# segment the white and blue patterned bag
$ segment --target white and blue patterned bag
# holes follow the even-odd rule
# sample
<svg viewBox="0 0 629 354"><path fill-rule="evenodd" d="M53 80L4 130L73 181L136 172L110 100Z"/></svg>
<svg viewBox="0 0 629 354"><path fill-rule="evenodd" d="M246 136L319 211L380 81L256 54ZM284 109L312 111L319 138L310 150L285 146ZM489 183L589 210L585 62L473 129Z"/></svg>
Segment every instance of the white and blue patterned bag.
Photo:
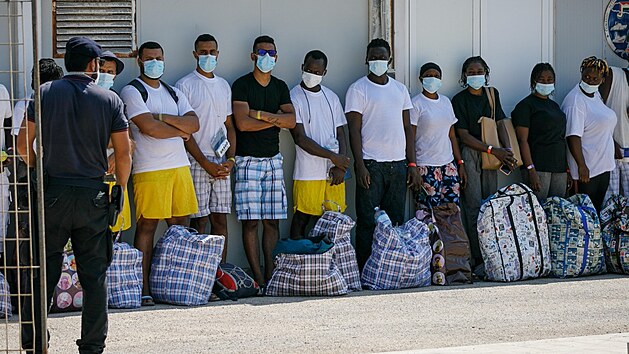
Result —
<svg viewBox="0 0 629 354"><path fill-rule="evenodd" d="M5 279L3 274L0 272L0 318L7 318L12 316L12 309L10 293L9 286Z"/></svg>
<svg viewBox="0 0 629 354"><path fill-rule="evenodd" d="M427 225L415 218L413 218L400 227L394 227L388 222L377 221L374 233L372 248L372 253L364 267L361 279L364 286L372 290L387 290L427 286L431 284L431 275L430 266L432 253L429 241L429 230Z"/></svg>
<svg viewBox="0 0 629 354"><path fill-rule="evenodd" d="M549 231L552 268L551 272L554 277L573 277L600 274L606 271L604 256L604 248L599 218L590 198L584 194L578 194L566 199L555 197L548 198L543 206L546 213Z"/></svg>
<svg viewBox="0 0 629 354"><path fill-rule="evenodd" d="M523 184L515 184L500 189L487 200L480 208L478 219L478 239L485 266L486 280L508 282L545 276L549 274L551 267L551 262L548 231L545 213L537 199L529 187Z"/></svg>
<svg viewBox="0 0 629 354"><path fill-rule="evenodd" d="M173 224L155 246L149 281L152 295L156 301L178 305L203 305L208 303L212 290L224 243L224 236L199 234L196 230Z"/></svg>
<svg viewBox="0 0 629 354"><path fill-rule="evenodd" d="M141 301L143 284L142 261L143 256L142 252L124 242L117 242L121 234L118 234L113 245L113 254L112 261L107 271L108 306L112 308L132 309L141 307Z"/></svg>
<svg viewBox="0 0 629 354"><path fill-rule="evenodd" d="M604 244L607 271L611 273L625 274L629 274L629 199L621 195L613 194L605 204L600 213L600 219Z"/></svg>

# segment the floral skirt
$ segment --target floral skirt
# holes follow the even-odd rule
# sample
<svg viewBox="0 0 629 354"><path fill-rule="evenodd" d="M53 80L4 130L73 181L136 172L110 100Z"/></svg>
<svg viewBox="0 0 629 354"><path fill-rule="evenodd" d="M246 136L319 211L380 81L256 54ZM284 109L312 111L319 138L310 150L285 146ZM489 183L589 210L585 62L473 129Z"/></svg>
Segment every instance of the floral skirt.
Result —
<svg viewBox="0 0 629 354"><path fill-rule="evenodd" d="M460 194L460 181L457 168L452 162L442 166L419 166L419 170L423 180L423 190L415 193L415 199L418 206L421 204L431 207L436 207L442 204L451 203L455 203L459 206Z"/></svg>

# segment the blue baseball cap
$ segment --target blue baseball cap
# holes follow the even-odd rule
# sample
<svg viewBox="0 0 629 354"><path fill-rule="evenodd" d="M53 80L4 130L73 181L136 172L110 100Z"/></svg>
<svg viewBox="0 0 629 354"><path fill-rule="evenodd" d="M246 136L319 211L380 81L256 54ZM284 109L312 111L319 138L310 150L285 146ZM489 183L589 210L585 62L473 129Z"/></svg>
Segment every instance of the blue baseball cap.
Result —
<svg viewBox="0 0 629 354"><path fill-rule="evenodd" d="M117 58L115 54L110 51L103 51L100 56L100 59L112 60L115 61L116 65L116 75L119 75L124 69L124 64L121 60Z"/></svg>
<svg viewBox="0 0 629 354"><path fill-rule="evenodd" d="M72 37L66 44L66 53L72 55L80 55L85 56L91 58L95 58L100 57L102 53L101 46L91 39L86 37Z"/></svg>

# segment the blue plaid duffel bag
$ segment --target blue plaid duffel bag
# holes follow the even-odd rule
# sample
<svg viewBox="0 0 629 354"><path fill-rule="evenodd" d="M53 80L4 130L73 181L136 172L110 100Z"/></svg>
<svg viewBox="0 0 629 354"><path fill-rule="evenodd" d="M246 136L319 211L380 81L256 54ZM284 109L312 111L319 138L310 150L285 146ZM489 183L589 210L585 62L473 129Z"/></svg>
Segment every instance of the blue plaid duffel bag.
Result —
<svg viewBox="0 0 629 354"><path fill-rule="evenodd" d="M178 305L202 305L208 303L212 290L224 243L224 236L199 234L196 230L178 225L172 225L155 245L149 280L152 296L156 301Z"/></svg>
<svg viewBox="0 0 629 354"><path fill-rule="evenodd" d="M389 218L383 210L378 210L376 214L376 225L373 238L372 253L364 267L361 279L364 286L372 290L387 290L428 286L431 282L431 274L430 267L432 251L429 242L429 230L426 224L415 218L398 227L393 227Z"/></svg>
<svg viewBox="0 0 629 354"><path fill-rule="evenodd" d="M12 309L10 293L9 287L2 273L0 273L0 318L7 318L12 316Z"/></svg>
<svg viewBox="0 0 629 354"><path fill-rule="evenodd" d="M118 242L120 234L118 234L113 245L113 254L112 261L107 271L108 306L112 308L131 309L141 307L141 301L143 284L142 261L143 256L142 252L124 242Z"/></svg>

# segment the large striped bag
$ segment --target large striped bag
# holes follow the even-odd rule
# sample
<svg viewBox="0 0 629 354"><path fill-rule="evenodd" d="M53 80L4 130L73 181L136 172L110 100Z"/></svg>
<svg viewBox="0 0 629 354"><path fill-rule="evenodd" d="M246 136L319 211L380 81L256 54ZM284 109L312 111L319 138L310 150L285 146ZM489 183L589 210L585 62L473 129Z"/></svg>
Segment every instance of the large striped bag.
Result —
<svg viewBox="0 0 629 354"><path fill-rule="evenodd" d="M551 260L547 226L545 213L534 194L529 187L523 184L514 184L499 190L485 201L481 206L478 218L478 239L485 266L486 280L507 282L540 277L549 274Z"/></svg>
<svg viewBox="0 0 629 354"><path fill-rule="evenodd" d="M149 280L152 296L156 301L178 305L202 305L208 303L212 290L224 243L224 236L199 234L195 229L177 225L172 225L155 245Z"/></svg>
<svg viewBox="0 0 629 354"><path fill-rule="evenodd" d="M346 294L350 291L357 291L361 289L359 273L354 249L351 245L351 237L350 232L355 223L350 217L339 212L327 211L317 222L309 236L310 239L326 239L335 244L327 252L320 254L279 254L275 259L275 268L273 274L266 287L266 295L273 296L332 296Z"/></svg>
<svg viewBox="0 0 629 354"><path fill-rule="evenodd" d="M629 274L629 209L628 200L625 196L615 194L606 202L600 213L600 218L607 271L612 273Z"/></svg>
<svg viewBox="0 0 629 354"><path fill-rule="evenodd" d="M584 194L578 194L566 199L555 197L548 198L543 206L546 213L550 239L551 261L551 275L558 277L574 277L605 273L604 249L599 218L590 198Z"/></svg>
<svg viewBox="0 0 629 354"><path fill-rule="evenodd" d="M431 275L430 266L432 255L429 239L429 230L426 224L415 218L398 227L393 227L389 218L385 213L386 218L378 217L373 237L372 252L364 267L361 279L364 286L372 290L383 290L409 288L431 285Z"/></svg>
<svg viewBox="0 0 629 354"><path fill-rule="evenodd" d="M118 242L120 234L119 232L113 245L113 254L112 261L107 271L108 304L110 308L123 308L127 309L138 308L141 306L141 302L143 283L142 260L143 257L142 252L124 242Z"/></svg>
<svg viewBox="0 0 629 354"><path fill-rule="evenodd" d="M0 318L7 318L12 316L12 312L11 295L8 283L5 280L4 276L0 271Z"/></svg>

